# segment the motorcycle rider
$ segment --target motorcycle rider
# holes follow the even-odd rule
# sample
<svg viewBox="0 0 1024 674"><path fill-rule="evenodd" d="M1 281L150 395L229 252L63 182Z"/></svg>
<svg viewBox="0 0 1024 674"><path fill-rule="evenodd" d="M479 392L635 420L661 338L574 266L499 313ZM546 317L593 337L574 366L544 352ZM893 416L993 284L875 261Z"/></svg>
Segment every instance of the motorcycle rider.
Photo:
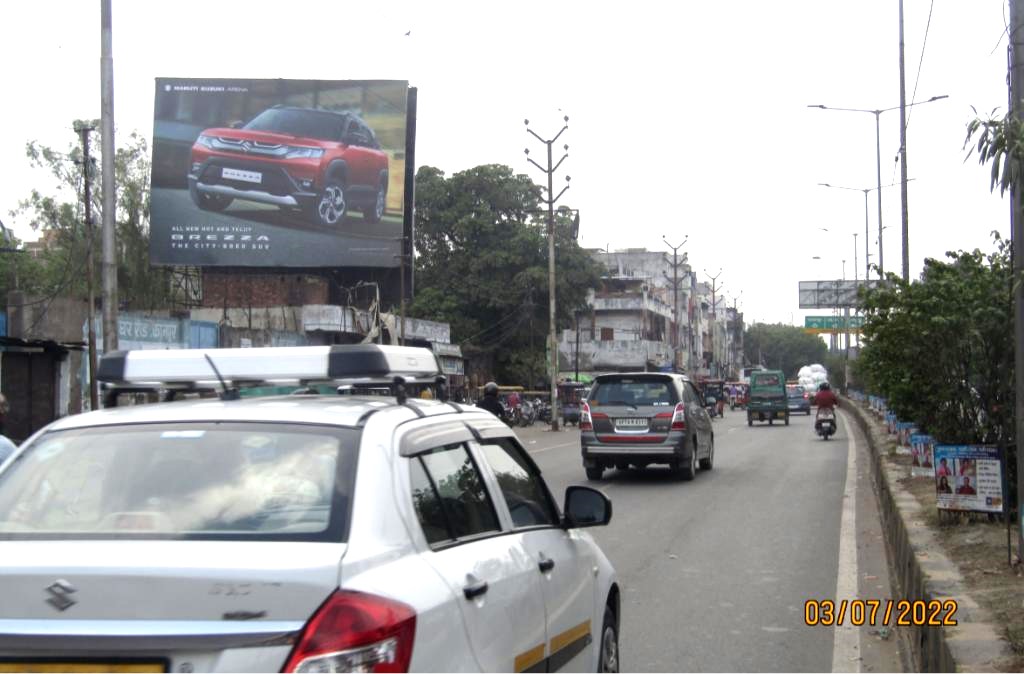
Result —
<svg viewBox="0 0 1024 674"><path fill-rule="evenodd" d="M499 388L495 382L488 382L484 387L484 396L476 404L477 407L484 409L490 412L502 421L508 423L508 416L504 407L498 398Z"/></svg>
<svg viewBox="0 0 1024 674"><path fill-rule="evenodd" d="M828 382L823 382L819 387L819 391L815 398L815 403L818 407L819 414L825 409L832 410L839 405L838 397L831 390Z"/></svg>

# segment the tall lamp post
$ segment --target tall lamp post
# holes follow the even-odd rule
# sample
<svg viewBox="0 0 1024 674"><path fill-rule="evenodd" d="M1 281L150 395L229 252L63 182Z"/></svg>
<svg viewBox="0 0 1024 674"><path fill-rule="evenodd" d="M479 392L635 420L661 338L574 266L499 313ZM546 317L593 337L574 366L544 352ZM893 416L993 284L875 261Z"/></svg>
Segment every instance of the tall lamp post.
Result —
<svg viewBox="0 0 1024 674"><path fill-rule="evenodd" d="M553 192L553 174L568 156L568 144L564 146L565 154L557 163L553 163L552 146L568 127L568 116L565 115L563 128L550 140L546 140L529 128L529 120L524 120L527 132L546 145L547 155L547 167L542 166L529 157L529 149L524 150L529 162L547 175L547 196L543 200L548 208L548 219L547 226L549 259L548 264L549 300L549 333L548 346L550 362L549 372L550 380L551 430L555 431L559 430L557 395L557 380L559 359L556 329L555 257L554 204L569 187L570 176L566 176L566 186L555 196Z"/></svg>
<svg viewBox="0 0 1024 674"><path fill-rule="evenodd" d="M819 186L836 189L863 192L865 201L865 237L864 241L865 249L865 282L869 279L870 275L869 228L869 217L868 194L870 192L897 185L898 183L893 183L879 187L863 188L855 188L829 184L830 183L818 183ZM879 275L881 275L882 245L883 247L881 231L886 228L881 227L881 220L879 220L880 224L878 241L879 255ZM911 177L907 182L915 180Z"/></svg>
<svg viewBox="0 0 1024 674"><path fill-rule="evenodd" d="M818 104L809 105L806 107L825 110L869 113L875 115L876 127L876 175L878 195L878 220L880 248L878 266L880 279L884 271L884 262L881 251L882 225L882 216L880 154L880 115L885 112L896 110L904 110L915 105L920 105L948 98L948 95L938 95L926 100L917 102L902 106L896 106L884 109L861 109L834 107ZM904 217L903 224L903 257L904 263L903 274L904 280L908 280L909 274L908 251L909 247L908 222ZM900 152L905 164L905 147L901 146ZM906 214L906 204L903 209ZM904 189L904 202L905 200L905 187Z"/></svg>
<svg viewBox="0 0 1024 674"><path fill-rule="evenodd" d="M721 267L715 275L708 274L706 268L704 271L705 275L712 281L712 298L710 334L711 360L709 364L709 372L713 378L716 370L711 366L717 362L714 345L715 344L714 335L716 329L717 315L717 293L724 284L718 284L717 280L722 274Z"/></svg>

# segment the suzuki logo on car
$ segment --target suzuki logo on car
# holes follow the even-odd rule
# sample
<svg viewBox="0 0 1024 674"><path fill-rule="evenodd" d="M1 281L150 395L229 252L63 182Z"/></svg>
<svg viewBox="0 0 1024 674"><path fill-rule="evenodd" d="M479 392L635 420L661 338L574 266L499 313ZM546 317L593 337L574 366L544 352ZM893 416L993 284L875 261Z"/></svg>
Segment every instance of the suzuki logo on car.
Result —
<svg viewBox="0 0 1024 674"><path fill-rule="evenodd" d="M66 580L58 580L46 588L46 592L51 596L45 601L57 610L63 612L78 602L70 596L78 590Z"/></svg>

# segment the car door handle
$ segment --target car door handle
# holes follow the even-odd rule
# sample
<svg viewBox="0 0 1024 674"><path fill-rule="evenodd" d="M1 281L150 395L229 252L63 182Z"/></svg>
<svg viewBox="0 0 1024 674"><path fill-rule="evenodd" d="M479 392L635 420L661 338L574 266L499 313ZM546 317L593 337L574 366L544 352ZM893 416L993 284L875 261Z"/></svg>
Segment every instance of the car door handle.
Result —
<svg viewBox="0 0 1024 674"><path fill-rule="evenodd" d="M539 561L538 565L539 569L542 573L546 573L550 571L554 568L555 564L555 560L548 558L544 558Z"/></svg>
<svg viewBox="0 0 1024 674"><path fill-rule="evenodd" d="M463 591L466 599L473 599L486 593L488 589L488 583L485 581L479 581L464 587Z"/></svg>

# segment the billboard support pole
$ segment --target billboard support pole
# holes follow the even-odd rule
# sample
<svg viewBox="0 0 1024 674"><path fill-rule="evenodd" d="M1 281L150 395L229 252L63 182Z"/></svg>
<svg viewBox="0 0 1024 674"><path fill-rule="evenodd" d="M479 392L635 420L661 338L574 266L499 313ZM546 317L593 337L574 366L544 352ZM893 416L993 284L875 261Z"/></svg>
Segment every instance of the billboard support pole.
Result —
<svg viewBox="0 0 1024 674"><path fill-rule="evenodd" d="M547 175L547 196L543 200L547 206L548 214L547 231L548 237L549 331L548 341L551 415L551 431L559 431L559 420L557 400L557 381L559 358L556 332L555 247L554 204L569 187L570 176L566 176L566 185L557 196L553 194L553 174L568 156L568 144L564 146L566 153L557 163L553 164L552 146L567 128L568 116L565 115L563 128L550 140L545 140L529 128L529 120L524 120L528 132L547 146L547 169L528 157L528 161ZM529 149L525 149L525 154L529 156Z"/></svg>
<svg viewBox="0 0 1024 674"><path fill-rule="evenodd" d="M1024 214L1022 210L1022 187L1019 179L1011 184L1011 234L1013 262L1012 267L1013 274L1012 279L1014 315L1015 370L1015 419L1017 491L1017 509L1018 559L1024 559L1024 288L1019 280L1024 269ZM1017 0L1009 0L1009 56L1010 74L1009 110L1012 117L1020 118L1022 98L1024 93L1024 16Z"/></svg>
<svg viewBox="0 0 1024 674"><path fill-rule="evenodd" d="M87 283L88 296L87 319L88 325L87 329L89 373L89 390L90 410L99 410L97 370L97 351L95 325L93 238L94 232L91 207L91 191L92 161L89 152L89 135L95 128L91 126L81 125L75 129L80 134L83 151L82 167L83 171L83 184L84 218L87 231L86 242L87 249L86 253Z"/></svg>
<svg viewBox="0 0 1024 674"><path fill-rule="evenodd" d="M109 352L118 349L118 303L116 241L116 204L114 122L114 107L111 0L101 0L101 98L103 211L102 216L102 305L104 348Z"/></svg>

